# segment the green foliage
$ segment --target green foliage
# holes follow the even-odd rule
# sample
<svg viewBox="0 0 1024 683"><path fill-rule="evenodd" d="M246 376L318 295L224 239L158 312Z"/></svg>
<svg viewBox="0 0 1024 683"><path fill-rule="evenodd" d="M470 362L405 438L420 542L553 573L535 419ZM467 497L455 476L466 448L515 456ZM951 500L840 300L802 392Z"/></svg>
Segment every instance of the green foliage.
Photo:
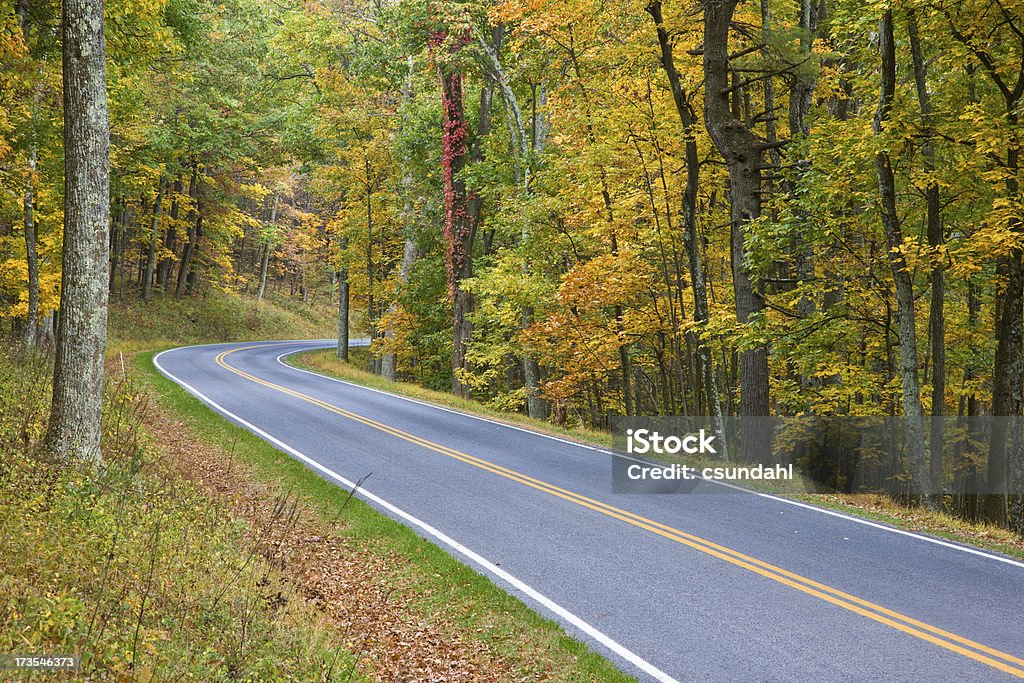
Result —
<svg viewBox="0 0 1024 683"><path fill-rule="evenodd" d="M447 296L446 276L443 258L439 255L420 259L414 267L410 280L403 290L399 303L402 310L412 314L406 317L406 326L395 328L400 330L401 339L407 346L409 352L399 357L400 368L404 374L429 388L437 390L449 390L451 383L451 333L452 315Z"/></svg>

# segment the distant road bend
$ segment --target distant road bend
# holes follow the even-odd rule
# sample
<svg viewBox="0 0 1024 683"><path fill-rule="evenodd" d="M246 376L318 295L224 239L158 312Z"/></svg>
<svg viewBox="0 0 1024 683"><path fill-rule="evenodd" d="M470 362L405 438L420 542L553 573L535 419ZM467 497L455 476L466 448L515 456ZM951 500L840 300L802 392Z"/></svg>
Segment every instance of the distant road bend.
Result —
<svg viewBox="0 0 1024 683"><path fill-rule="evenodd" d="M656 495L612 495L610 457L607 452L318 375L285 365L288 354L334 345L329 340L187 346L156 355L157 369L214 409L346 488L372 471L362 498L442 547L643 681L998 681L1024 678L1024 563L795 502L753 493Z"/></svg>

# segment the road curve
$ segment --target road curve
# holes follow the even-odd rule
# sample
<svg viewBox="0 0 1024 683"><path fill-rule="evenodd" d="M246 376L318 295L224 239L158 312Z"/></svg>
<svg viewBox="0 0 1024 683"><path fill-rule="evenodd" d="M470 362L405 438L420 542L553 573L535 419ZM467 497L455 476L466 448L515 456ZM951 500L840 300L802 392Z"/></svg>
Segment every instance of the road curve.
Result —
<svg viewBox="0 0 1024 683"><path fill-rule="evenodd" d="M157 354L157 369L228 418L253 431L345 488L371 472L360 495L371 504L435 542L641 680L804 681L992 681L1024 679L1024 563L797 503L751 493L698 493L671 495L612 495L611 456L603 451L336 380L288 366L282 360L287 354L334 345L326 340L189 346Z"/></svg>

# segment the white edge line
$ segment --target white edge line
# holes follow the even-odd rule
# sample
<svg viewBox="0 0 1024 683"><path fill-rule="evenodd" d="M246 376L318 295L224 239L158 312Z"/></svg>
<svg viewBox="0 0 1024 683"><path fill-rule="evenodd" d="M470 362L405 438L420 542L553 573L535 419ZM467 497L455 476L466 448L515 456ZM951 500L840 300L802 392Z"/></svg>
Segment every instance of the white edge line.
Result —
<svg viewBox="0 0 1024 683"><path fill-rule="evenodd" d="M981 550L972 547L909 531L814 505L761 492L719 481L709 482L778 502L846 520L877 529L912 538L955 550L1019 567L1024 569L1024 563L1013 559ZM277 355L276 361L286 368L350 386L462 416L534 435L569 445L617 457L644 462L603 448L565 439L537 431L419 400L332 377L283 362L284 357L300 353L307 349L297 349Z"/></svg>
<svg viewBox="0 0 1024 683"><path fill-rule="evenodd" d="M404 520L458 553L483 570L504 582L572 625L639 669L663 683L681 683L672 677L588 623L506 571L494 565L478 554L427 523L374 494L323 465L221 406L192 386L178 378L160 365L159 359L163 354L176 349L168 349L153 356L154 366L166 377L215 410L228 417L274 445L330 477L350 490L355 490L355 495L372 502Z"/></svg>

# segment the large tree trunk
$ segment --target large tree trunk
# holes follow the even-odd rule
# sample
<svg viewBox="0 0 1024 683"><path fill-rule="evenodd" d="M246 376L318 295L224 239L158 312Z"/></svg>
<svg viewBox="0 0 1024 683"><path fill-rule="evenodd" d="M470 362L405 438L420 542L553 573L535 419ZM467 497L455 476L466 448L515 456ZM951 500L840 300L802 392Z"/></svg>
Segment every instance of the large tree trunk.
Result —
<svg viewBox="0 0 1024 683"><path fill-rule="evenodd" d="M994 417L990 438L987 468L985 515L989 520L1001 523L1007 522L1008 489L1007 485L1008 465L1013 462L1015 469L1024 468L1024 448L1020 417L1024 406L1024 352L1024 266L1021 247L1015 246L997 260L997 278L1004 287L998 293L995 322L997 345L994 363L991 412ZM1004 99L1006 115L1006 130L1018 130L1020 108L1024 91L1024 64L1017 68L1015 82L1010 82L999 70L986 48L990 37L978 38L965 34L950 21L950 30L955 39L972 52ZM1016 204L1021 201L1019 180L1021 143L1014 138L1007 149L1005 164L1000 164L1005 175L1006 197ZM1007 13L1008 23L1018 39L1011 49L1024 50L1024 40L1014 26L1011 15ZM1024 227L1019 217L1011 217L1008 222L1008 230L1019 235ZM1024 484L1024 471L1014 485L1019 505L1024 503L1019 487ZM1024 527L1024 510L1019 510L1016 524ZM971 86L970 101L975 100Z"/></svg>
<svg viewBox="0 0 1024 683"><path fill-rule="evenodd" d="M793 214L797 221L797 228L793 237L793 250L796 280L799 285L804 285L815 278L815 256L805 237L812 227L810 212L801 206L798 194L802 180L811 170L810 161L802 158L793 170L794 181L782 180L781 185L791 201ZM796 69L791 76L790 83L788 120L791 138L800 140L801 144L797 149L806 149L802 144L811 136L808 120L818 76L817 64L812 68ZM825 0L800 0L798 23L800 30L799 50L796 59L801 62L810 62L815 58L813 49L814 41L826 11ZM817 304L812 297L804 295L797 302L797 314L802 318L809 318L816 312ZM801 375L801 388L815 387L820 381L805 374ZM774 129L772 107L765 107L770 125ZM768 15L768 0L762 0L764 17ZM777 152L773 157L773 162L777 167L782 163ZM769 142L775 143L774 135L770 135ZM765 83L773 82L770 77Z"/></svg>
<svg viewBox="0 0 1024 683"><path fill-rule="evenodd" d="M195 255L198 248L198 239L201 234L203 218L201 207L197 207L197 217L190 231L189 240L185 247L179 269L175 293L175 298L182 298L189 290L189 283L193 275L195 264Z"/></svg>
<svg viewBox="0 0 1024 683"><path fill-rule="evenodd" d="M535 130L533 138L528 138L521 106L501 63L499 57L505 30L501 25L492 28L492 42L488 42L482 34L477 36L484 59L484 66L497 88L505 108L515 166L515 174L521 201L529 201L531 174L531 155L537 151L532 145L542 145L544 140ZM536 360L530 353L524 353L522 360L524 383L527 396L527 414L533 418L546 419L548 415L547 403L539 396L540 369ZM521 324L523 330L533 322L533 307L527 306L522 309ZM520 239L524 242L529 239L530 234L528 221L522 220Z"/></svg>
<svg viewBox="0 0 1024 683"><path fill-rule="evenodd" d="M65 167L64 230L61 302L54 368L51 414L46 443L57 457L101 461L103 371L107 321L107 286L109 211L109 133L107 108L103 4L97 0L63 0L63 86Z"/></svg>
<svg viewBox="0 0 1024 683"><path fill-rule="evenodd" d="M196 235L192 252L191 262L188 271L186 281L186 295L192 295L197 292L199 279L198 278L200 262L199 257L202 243L202 239L204 235L203 226L204 219L201 205L197 209L199 212L199 216L196 222Z"/></svg>
<svg viewBox="0 0 1024 683"><path fill-rule="evenodd" d="M1006 446L1015 443L1013 425L1021 411L1021 382L1024 375L1024 359L1020 353L1024 338L1022 331L1022 303L1024 299L1024 268L1021 261L1021 254L1017 252L1000 259L997 272L1006 282L997 310L996 329L997 345L993 375L992 413L997 419L993 420L986 479L989 494L986 504L986 518L1002 524L1006 521L1008 463L1012 458Z"/></svg>
<svg viewBox="0 0 1024 683"><path fill-rule="evenodd" d="M907 454L911 478L911 491L919 494L926 505L931 505L932 484L926 462L926 453L923 430L923 415L918 377L914 296L911 275L902 251L903 239L901 224L897 214L895 180L888 152L883 149L876 154L875 165L878 178L880 206L896 295L899 338L899 369L902 385L902 402ZM879 32L879 48L881 59L880 98L873 125L876 136L880 135L889 119L895 94L896 78L896 64L892 12L888 9L881 20Z"/></svg>
<svg viewBox="0 0 1024 683"><path fill-rule="evenodd" d="M467 359L468 342L472 336L472 324L469 317L473 310L473 298L471 293L460 288L456 291L453 306L453 348L452 367L453 371L452 386L452 392L457 396L468 397L470 392L469 387L462 380L460 373L468 368Z"/></svg>
<svg viewBox="0 0 1024 683"><path fill-rule="evenodd" d="M811 133L807 120L812 104L818 76L817 69L801 69L794 72L791 79L788 116L791 136L807 136ZM813 44L826 12L826 0L800 0L798 24L800 29L800 48L797 59L808 60L813 56Z"/></svg>
<svg viewBox="0 0 1024 683"><path fill-rule="evenodd" d="M940 495L943 490L943 417L945 413L945 389L946 371L945 364L944 276L943 259L938 251L945 241L941 221L939 187L933 178L926 187L926 222L928 245L932 249L931 294L929 317L929 332L931 348L932 382L932 405L930 427L930 475L933 492ZM915 83L922 120L928 136L922 148L925 172L930 176L935 172L936 164L935 147L932 137L933 118L927 83L927 67L923 54L916 19L912 13L907 24L912 56Z"/></svg>
<svg viewBox="0 0 1024 683"><path fill-rule="evenodd" d="M697 229L697 196L699 185L700 164L695 136L696 116L674 62L673 46L664 22L660 0L648 3L647 9L656 26L661 55L661 64L668 78L679 118L682 124L684 139L684 156L687 174L682 207L684 227L684 240L688 255L694 304L694 320L703 326L709 319L708 299L700 241ZM710 350L703 329L695 333L697 355L702 386L705 393L710 416L714 418L716 428L720 434L726 434L720 398ZM724 450L721 458L728 460L728 454Z"/></svg>
<svg viewBox="0 0 1024 683"><path fill-rule="evenodd" d="M730 106L730 96L737 86L730 87L728 50L730 25L737 2L733 0L705 0L703 67L705 82L705 98L704 117L708 132L728 167L731 193L731 255L736 313L739 324L746 325L764 309L763 297L755 287L746 267L745 235L748 223L761 215L761 148L751 130L735 116ZM743 349L739 355L741 400L740 412L743 417L769 416L768 360L766 346ZM754 448L764 450L760 438Z"/></svg>
<svg viewBox="0 0 1024 683"><path fill-rule="evenodd" d="M986 499L985 515L990 521L1006 523L1010 490L1008 486L1010 463L1017 464L1024 456L1021 450L1021 415L1024 408L1024 353L1024 264L1021 250L1015 247L1010 253L1000 258L997 265L997 275L1005 284L997 303L995 328L997 344L993 374L992 415L997 418L993 422L987 467L986 483L989 494ZM1020 161L1020 147L1014 146L1007 151L1007 196L1018 199L1020 192L1018 177ZM1018 122L1015 112L1018 100L1007 101L1008 119L1011 129L1016 129ZM1021 232L1021 225L1019 219L1011 219L1010 229L1014 232ZM1024 89L1024 72L1018 85ZM1018 517L1016 524L1021 525L1024 521Z"/></svg>
<svg viewBox="0 0 1024 683"><path fill-rule="evenodd" d="M387 325L384 331L384 337L390 340L395 336L393 316L398 306L398 299L402 286L406 283L418 254L415 238L415 232L417 216L413 202L413 174L409 158L402 158L401 194L403 202L402 219L405 238L402 261L399 270L394 299L390 305ZM415 66L414 60L411 55L408 60L408 69L401 93L403 110L413 101L413 77ZM397 380L397 355L393 352L388 352L381 358L381 375L389 381ZM405 127L408 123L404 117L401 124Z"/></svg>
<svg viewBox="0 0 1024 683"><path fill-rule="evenodd" d="M189 296L196 294L199 290L199 271L200 261L198 257L201 248L203 244L203 218L202 215L196 223L196 247L193 251L193 260L191 260L191 265L188 269L188 277L185 283L185 293Z"/></svg>
<svg viewBox="0 0 1024 683"><path fill-rule="evenodd" d="M470 389L461 379L461 373L467 368L466 355L468 342L472 334L472 325L469 316L473 308L472 294L461 287L461 282L472 275L472 253L482 199L468 194L462 172L467 162L467 127L464 114L461 71L440 63L438 69L442 95L443 123L442 139L445 206L445 233L447 252L448 285L453 304L452 392L458 396L467 397ZM482 90L480 114L476 144L480 142L480 132L490 130L490 106L493 86L489 80Z"/></svg>
<svg viewBox="0 0 1024 683"><path fill-rule="evenodd" d="M373 207L372 200L373 184L371 180L371 166L369 158L364 155L365 188L364 186L366 230L366 264L367 286L367 307L366 320L371 346L378 335L376 306L374 292L374 285L375 273L373 261ZM369 357L369 371L380 375L380 359L370 352Z"/></svg>
<svg viewBox="0 0 1024 683"><path fill-rule="evenodd" d="M1024 359L1021 348L1024 343L1024 266L1019 249L1010 254L1000 258L996 273L1005 283L997 306L996 329L997 344L993 374L992 415L996 417L992 428L986 479L989 495L986 502L986 518L1004 524L1007 518L1008 464L1015 454L1015 429L1022 407L1022 382L1024 378ZM1011 156L1017 156L1013 150Z"/></svg>

